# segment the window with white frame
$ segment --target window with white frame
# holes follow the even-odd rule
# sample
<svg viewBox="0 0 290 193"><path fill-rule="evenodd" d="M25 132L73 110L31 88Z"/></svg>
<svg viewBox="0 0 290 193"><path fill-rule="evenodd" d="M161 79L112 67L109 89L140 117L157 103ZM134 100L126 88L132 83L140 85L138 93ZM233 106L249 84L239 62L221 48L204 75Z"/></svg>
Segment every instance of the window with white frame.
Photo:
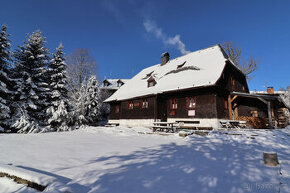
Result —
<svg viewBox="0 0 290 193"><path fill-rule="evenodd" d="M134 107L133 101L129 101L128 104L128 109L131 109L131 111Z"/></svg>
<svg viewBox="0 0 290 193"><path fill-rule="evenodd" d="M147 99L142 99L141 104L143 109L144 108L148 108L148 103Z"/></svg>
<svg viewBox="0 0 290 193"><path fill-rule="evenodd" d="M195 97L188 97L187 100L187 107L191 109L194 108L195 108L196 104L196 102Z"/></svg>

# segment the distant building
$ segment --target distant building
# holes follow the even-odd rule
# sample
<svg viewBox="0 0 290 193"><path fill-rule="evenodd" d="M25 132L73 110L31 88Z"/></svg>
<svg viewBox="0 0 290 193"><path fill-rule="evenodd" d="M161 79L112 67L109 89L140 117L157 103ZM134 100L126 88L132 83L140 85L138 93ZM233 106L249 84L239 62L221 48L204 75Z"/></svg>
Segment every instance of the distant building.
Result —
<svg viewBox="0 0 290 193"><path fill-rule="evenodd" d="M110 96L114 93L130 79L105 79L102 83L102 84L100 88L103 92L104 91L108 93L108 96Z"/></svg>
<svg viewBox="0 0 290 193"><path fill-rule="evenodd" d="M162 54L161 59L161 63L144 69L131 79L104 102L110 103L110 108L109 123L130 126L150 126L156 121L179 122L190 123L193 127L210 128L219 128L221 120L234 120L241 116L248 117L252 117L252 112L257 110L257 115L272 120L272 116L271 112L283 106L278 96L268 96L249 93L246 77L240 69L234 64L220 45L216 45L205 49L196 51L180 57L170 60L170 56L167 52ZM269 127L272 127L272 122L269 120Z"/></svg>

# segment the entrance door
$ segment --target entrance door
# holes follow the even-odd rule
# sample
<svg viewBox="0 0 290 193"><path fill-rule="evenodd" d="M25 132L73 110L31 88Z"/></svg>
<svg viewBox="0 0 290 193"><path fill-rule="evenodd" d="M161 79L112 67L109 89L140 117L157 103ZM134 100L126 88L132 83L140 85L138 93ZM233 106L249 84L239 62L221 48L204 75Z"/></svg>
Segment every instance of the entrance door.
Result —
<svg viewBox="0 0 290 193"><path fill-rule="evenodd" d="M158 96L157 103L157 119L159 119L163 122L166 122L167 120L167 102L165 98L159 97Z"/></svg>

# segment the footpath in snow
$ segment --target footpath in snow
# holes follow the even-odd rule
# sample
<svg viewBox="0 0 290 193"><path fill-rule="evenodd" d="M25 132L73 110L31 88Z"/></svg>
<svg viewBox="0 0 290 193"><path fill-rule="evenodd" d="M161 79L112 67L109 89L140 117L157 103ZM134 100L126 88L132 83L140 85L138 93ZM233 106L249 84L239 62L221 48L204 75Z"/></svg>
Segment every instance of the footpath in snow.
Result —
<svg viewBox="0 0 290 193"><path fill-rule="evenodd" d="M88 128L70 132L33 134L0 134L0 171L46 186L44 192L75 192L79 193L94 192L123 192L130 193L165 192L169 193L182 192L209 192L230 192L234 193L253 192L290 192L290 128L279 130L218 130L210 131L206 136L194 135L183 138L175 134L164 135L152 134L151 130L144 128L136 128L114 127L110 128L100 127L88 127ZM30 188L23 184L18 184L6 177L0 177L0 192L38 192L37 190ZM263 152L277 152L280 164L275 167L265 166L263 160Z"/></svg>

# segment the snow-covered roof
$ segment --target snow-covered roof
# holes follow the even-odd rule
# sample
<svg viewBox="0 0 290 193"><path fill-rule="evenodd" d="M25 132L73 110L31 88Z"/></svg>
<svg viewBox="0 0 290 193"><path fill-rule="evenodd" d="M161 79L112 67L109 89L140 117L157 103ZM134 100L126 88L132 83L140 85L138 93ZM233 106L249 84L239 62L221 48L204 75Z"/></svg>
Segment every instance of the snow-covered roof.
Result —
<svg viewBox="0 0 290 193"><path fill-rule="evenodd" d="M101 87L101 89L118 90L116 89L119 89L122 85L118 83L121 82L125 84L129 79L105 79L102 84ZM110 84L107 85L105 84L106 82Z"/></svg>
<svg viewBox="0 0 290 193"><path fill-rule="evenodd" d="M220 45L217 45L201 50L196 51L180 57L170 60L164 65L158 64L144 69L131 79L104 102L124 100L139 97L171 91L191 88L195 87L206 86L214 85L220 77L222 73L226 63L228 59L225 55ZM156 85L148 88L148 84L147 80L152 77L156 80Z"/></svg>

